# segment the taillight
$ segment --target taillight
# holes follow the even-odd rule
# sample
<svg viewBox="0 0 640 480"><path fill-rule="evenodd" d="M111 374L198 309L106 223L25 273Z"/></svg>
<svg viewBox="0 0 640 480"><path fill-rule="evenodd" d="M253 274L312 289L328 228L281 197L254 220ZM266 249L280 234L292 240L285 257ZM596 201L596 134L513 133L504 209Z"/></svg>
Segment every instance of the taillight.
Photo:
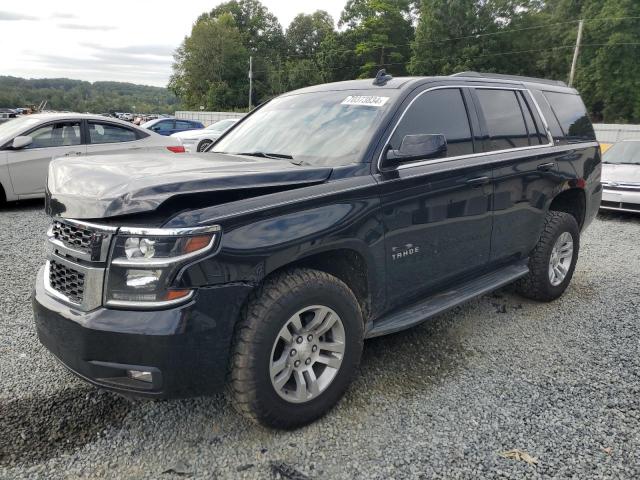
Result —
<svg viewBox="0 0 640 480"><path fill-rule="evenodd" d="M174 153L185 153L185 149L184 146L180 145L178 146L167 146L166 148L170 151Z"/></svg>

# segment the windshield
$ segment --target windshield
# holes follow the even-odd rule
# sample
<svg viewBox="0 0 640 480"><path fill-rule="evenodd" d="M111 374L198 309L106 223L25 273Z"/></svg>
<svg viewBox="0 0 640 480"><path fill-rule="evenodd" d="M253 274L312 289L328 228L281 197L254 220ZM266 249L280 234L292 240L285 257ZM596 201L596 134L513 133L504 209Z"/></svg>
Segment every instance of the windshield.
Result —
<svg viewBox="0 0 640 480"><path fill-rule="evenodd" d="M206 130L218 132L222 132L226 130L232 125L237 122L235 121L237 120L221 120L207 127L206 126Z"/></svg>
<svg viewBox="0 0 640 480"><path fill-rule="evenodd" d="M26 116L27 117L21 117L9 120L6 122L0 124L0 137L3 141L8 140L26 130L30 127L40 122L40 119Z"/></svg>
<svg viewBox="0 0 640 480"><path fill-rule="evenodd" d="M620 142L615 144L606 151L603 156L603 163L622 164L635 164L640 165L640 141L626 141L624 142Z"/></svg>
<svg viewBox="0 0 640 480"><path fill-rule="evenodd" d="M388 97L372 96L357 96L344 92L317 92L276 98L250 116L219 141L211 151L238 154L259 153L267 156L293 159L297 163L337 166L359 162L361 156L368 145L373 131L390 103Z"/></svg>

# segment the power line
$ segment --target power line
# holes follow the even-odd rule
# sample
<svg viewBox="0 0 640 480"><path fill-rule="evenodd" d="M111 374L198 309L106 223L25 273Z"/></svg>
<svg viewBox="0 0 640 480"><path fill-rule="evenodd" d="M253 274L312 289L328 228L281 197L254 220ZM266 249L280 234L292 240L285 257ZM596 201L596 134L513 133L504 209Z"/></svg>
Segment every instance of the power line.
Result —
<svg viewBox="0 0 640 480"><path fill-rule="evenodd" d="M396 62L372 64L367 64L355 65L351 64L334 67L327 67L321 71L334 70L340 70L346 68L361 68L367 66L376 67L407 66L411 63L420 63L435 62L449 59L449 56L426 60L416 60L412 62ZM517 50L505 52L497 52L477 55L473 55L474 58L479 58L508 55L530 53L534 53L575 48L575 45L563 45L559 46L538 49ZM640 46L640 42L618 42L614 43L593 43L581 44L581 48L586 47L619 46ZM254 73L264 73L268 72L275 73L280 73L287 72L287 69L279 69L275 70L266 70L254 71ZM299 69L296 71L318 71L314 68Z"/></svg>
<svg viewBox="0 0 640 480"><path fill-rule="evenodd" d="M514 29L508 29L499 31L474 34L464 36L452 37L424 41L420 44L436 44L459 40L478 38L535 30L557 26L571 24L576 24L581 21L578 19L574 20L570 20ZM292 58L304 57L302 59L311 59L322 55L344 53L354 53L353 49L343 49L341 50L330 50L326 52L318 52L311 54L303 54L305 53L283 55L279 57L263 57L264 60L279 61L283 61ZM624 17L611 17L584 19L584 22L592 22L615 21L640 19L640 16L628 16ZM415 45L416 41L404 44L392 45L380 45L385 48L394 49Z"/></svg>

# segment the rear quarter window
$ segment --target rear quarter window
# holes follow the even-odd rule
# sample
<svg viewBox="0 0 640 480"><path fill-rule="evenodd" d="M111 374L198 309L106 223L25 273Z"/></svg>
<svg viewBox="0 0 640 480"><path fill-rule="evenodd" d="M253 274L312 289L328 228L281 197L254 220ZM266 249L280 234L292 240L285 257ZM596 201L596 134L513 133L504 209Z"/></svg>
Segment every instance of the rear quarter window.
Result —
<svg viewBox="0 0 640 480"><path fill-rule="evenodd" d="M569 142L592 141L596 139L594 130L584 105L579 95L574 94L544 91L543 94L549 103L563 131L565 137Z"/></svg>

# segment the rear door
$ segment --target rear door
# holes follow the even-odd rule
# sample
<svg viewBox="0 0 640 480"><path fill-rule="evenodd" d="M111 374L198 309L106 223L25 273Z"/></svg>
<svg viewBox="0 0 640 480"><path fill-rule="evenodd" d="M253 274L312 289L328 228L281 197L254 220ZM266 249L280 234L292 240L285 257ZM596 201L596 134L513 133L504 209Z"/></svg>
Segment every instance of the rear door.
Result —
<svg viewBox="0 0 640 480"><path fill-rule="evenodd" d="M52 159L59 157L85 155L87 146L83 144L81 127L82 121L78 119L53 122L37 127L23 134L31 136L34 140L30 145L18 150L8 150L7 155L8 165L14 191L17 195L26 196L44 194L49 163Z"/></svg>
<svg viewBox="0 0 640 480"><path fill-rule="evenodd" d="M379 173L377 178L380 184L383 220L386 233L385 237L388 309L438 290L445 285L463 277L473 276L482 271L489 261L491 232L490 200L492 191L491 168L475 155L478 150L475 134L478 130L477 117L466 88L449 87L423 90L413 99L391 135L386 148L398 148L405 135L426 134L443 134L448 142L446 155L441 158L402 164L395 169Z"/></svg>
<svg viewBox="0 0 640 480"><path fill-rule="evenodd" d="M473 90L485 139L486 162L493 167L494 190L493 209L493 230L491 238L491 261L496 264L527 257L537 241L543 226L547 206L561 180L554 156L541 155L543 147L553 145L530 93L525 88L478 87Z"/></svg>
<svg viewBox="0 0 640 480"><path fill-rule="evenodd" d="M115 123L92 120L87 120L86 124L87 128L87 154L91 155L103 153L131 152L143 149L143 144L140 138L140 134L135 129Z"/></svg>

